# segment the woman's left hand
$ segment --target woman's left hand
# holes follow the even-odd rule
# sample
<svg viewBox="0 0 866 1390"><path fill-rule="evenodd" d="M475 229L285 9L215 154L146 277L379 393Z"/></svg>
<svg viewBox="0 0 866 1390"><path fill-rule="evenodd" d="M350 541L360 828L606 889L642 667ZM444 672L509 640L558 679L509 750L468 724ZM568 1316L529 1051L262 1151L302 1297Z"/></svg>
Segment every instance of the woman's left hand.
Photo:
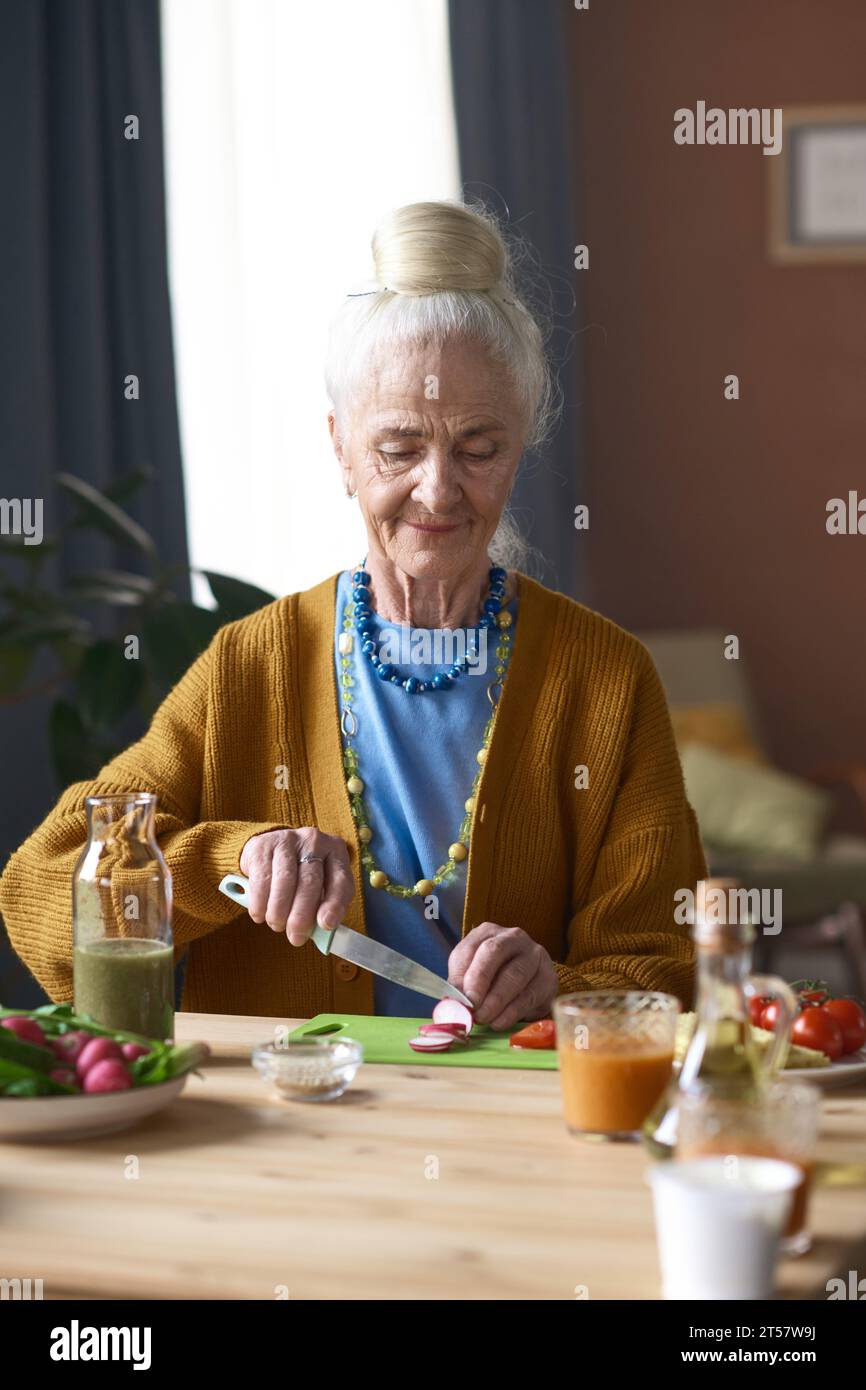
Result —
<svg viewBox="0 0 866 1390"><path fill-rule="evenodd" d="M529 1021L549 1016L558 988L558 979L553 962L546 951L521 929L504 927L490 922L484 922L470 931L450 953L448 979L472 1001L476 1022L503 1031L522 1021Z"/></svg>

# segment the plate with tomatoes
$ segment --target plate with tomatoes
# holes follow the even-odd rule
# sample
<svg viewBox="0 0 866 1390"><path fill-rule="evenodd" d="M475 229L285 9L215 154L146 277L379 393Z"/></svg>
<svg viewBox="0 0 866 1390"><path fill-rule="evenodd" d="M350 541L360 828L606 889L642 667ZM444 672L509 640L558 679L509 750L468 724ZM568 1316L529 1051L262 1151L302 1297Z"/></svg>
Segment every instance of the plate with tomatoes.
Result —
<svg viewBox="0 0 866 1390"><path fill-rule="evenodd" d="M866 1080L866 1011L858 1000L848 997L838 997L821 981L797 981L792 986L799 1006L792 1028L790 1041L793 1046L821 1054L830 1064L814 1067L785 1066L784 1076L800 1076L825 1086L844 1085ZM778 1021L780 1005L771 997L755 997L750 1002L750 1020L753 1026L774 1033Z"/></svg>

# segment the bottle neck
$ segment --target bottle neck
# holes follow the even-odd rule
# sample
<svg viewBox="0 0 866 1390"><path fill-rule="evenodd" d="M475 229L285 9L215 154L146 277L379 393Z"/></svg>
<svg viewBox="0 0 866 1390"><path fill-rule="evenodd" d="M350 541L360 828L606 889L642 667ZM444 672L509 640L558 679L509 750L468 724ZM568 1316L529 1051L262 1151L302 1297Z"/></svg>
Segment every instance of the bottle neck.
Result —
<svg viewBox="0 0 866 1390"><path fill-rule="evenodd" d="M156 796L149 794L129 795L87 799L88 834L87 859L109 856L124 864L142 863L159 853L155 829Z"/></svg>
<svg viewBox="0 0 866 1390"><path fill-rule="evenodd" d="M744 983L750 971L750 948L746 944L739 949L718 950L698 947L698 973L696 1009L699 1021L710 1021L720 1018L746 1018L747 1010Z"/></svg>
<svg viewBox="0 0 866 1390"><path fill-rule="evenodd" d="M156 797L148 795L139 797L121 797L89 798L87 804L88 826L91 839L136 839L146 841L154 838Z"/></svg>

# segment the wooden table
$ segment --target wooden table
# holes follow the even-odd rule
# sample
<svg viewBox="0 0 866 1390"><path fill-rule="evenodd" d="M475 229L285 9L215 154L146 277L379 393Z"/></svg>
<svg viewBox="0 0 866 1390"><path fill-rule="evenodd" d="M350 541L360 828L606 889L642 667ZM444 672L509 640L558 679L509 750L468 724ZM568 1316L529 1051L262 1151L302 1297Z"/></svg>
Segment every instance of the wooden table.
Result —
<svg viewBox="0 0 866 1390"><path fill-rule="evenodd" d="M191 1077L183 1096L161 1114L127 1133L61 1145L0 1145L0 1277L43 1278L45 1297L191 1298L298 1299L654 1299L660 1295L646 1157L639 1145L590 1144L568 1136L562 1122L557 1073L407 1066L364 1066L341 1101L316 1105L276 1101L249 1064L250 1046L270 1039L279 1020L189 1013L177 1016L178 1039L205 1039L215 1052L202 1078ZM813 1252L780 1266L780 1292L787 1297L824 1298L827 1277L866 1267L866 1194L862 1188L817 1191L812 1202ZM866 1128L866 1088L826 1091L821 1157L862 1161Z"/></svg>

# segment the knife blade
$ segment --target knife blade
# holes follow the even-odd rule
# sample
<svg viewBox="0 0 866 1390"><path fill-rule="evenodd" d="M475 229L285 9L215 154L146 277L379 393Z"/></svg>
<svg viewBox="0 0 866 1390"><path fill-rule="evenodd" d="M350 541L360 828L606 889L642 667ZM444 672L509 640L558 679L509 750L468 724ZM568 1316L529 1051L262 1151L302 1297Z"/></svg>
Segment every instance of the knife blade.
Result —
<svg viewBox="0 0 866 1390"><path fill-rule="evenodd" d="M471 1009L471 1002L456 986L402 954L342 924L330 931L316 925L310 938L323 954L337 956L381 977L410 990L438 1000L444 997L454 998ZM248 877L238 873L225 876L219 884L219 891L242 905L247 905Z"/></svg>

